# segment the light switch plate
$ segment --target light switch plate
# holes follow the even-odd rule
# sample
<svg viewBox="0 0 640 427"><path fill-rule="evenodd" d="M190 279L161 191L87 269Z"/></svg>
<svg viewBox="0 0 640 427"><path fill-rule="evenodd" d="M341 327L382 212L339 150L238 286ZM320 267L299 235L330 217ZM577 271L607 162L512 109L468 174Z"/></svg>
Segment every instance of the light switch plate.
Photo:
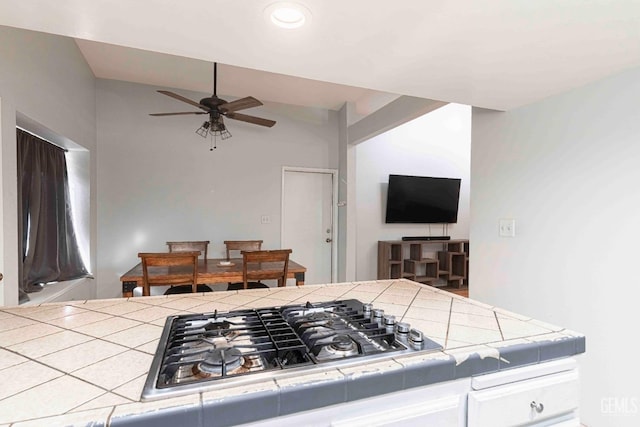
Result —
<svg viewBox="0 0 640 427"><path fill-rule="evenodd" d="M504 237L515 237L515 219L500 219L499 222L499 236Z"/></svg>
<svg viewBox="0 0 640 427"><path fill-rule="evenodd" d="M269 224L271 223L270 216L268 215L262 215L261 218L261 224Z"/></svg>

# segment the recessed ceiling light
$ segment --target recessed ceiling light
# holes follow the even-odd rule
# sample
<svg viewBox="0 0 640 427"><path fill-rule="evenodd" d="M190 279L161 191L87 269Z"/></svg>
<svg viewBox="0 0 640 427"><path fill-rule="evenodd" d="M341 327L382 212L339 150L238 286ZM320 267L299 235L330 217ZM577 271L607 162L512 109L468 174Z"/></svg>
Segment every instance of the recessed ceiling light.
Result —
<svg viewBox="0 0 640 427"><path fill-rule="evenodd" d="M272 23L281 28L290 29L294 29L299 28L306 24L308 24L311 18L311 12L304 6L298 3L292 2L279 2L272 4L265 9L265 17Z"/></svg>

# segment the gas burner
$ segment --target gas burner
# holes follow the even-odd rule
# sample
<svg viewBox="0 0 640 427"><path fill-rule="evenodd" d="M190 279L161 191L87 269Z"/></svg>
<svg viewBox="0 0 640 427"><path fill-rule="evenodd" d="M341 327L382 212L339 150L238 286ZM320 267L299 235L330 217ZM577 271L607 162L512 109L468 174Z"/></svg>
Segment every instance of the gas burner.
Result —
<svg viewBox="0 0 640 427"><path fill-rule="evenodd" d="M215 320L204 325L204 329L208 332L214 335L223 335L225 331L228 331L231 325L231 323L225 320L221 321Z"/></svg>
<svg viewBox="0 0 640 427"><path fill-rule="evenodd" d="M334 319L336 319L336 315L332 313L324 311L316 311L306 314L304 314L297 318L295 323L299 324L299 328L305 328L317 326L330 326L334 323Z"/></svg>
<svg viewBox="0 0 640 427"><path fill-rule="evenodd" d="M194 365L194 375L208 376L215 375L226 375L234 371L242 366L244 362L244 358L239 350L233 347L228 347L226 348L215 348L207 351L202 361Z"/></svg>
<svg viewBox="0 0 640 427"><path fill-rule="evenodd" d="M364 354L361 347L354 338L346 334L334 334L316 340L313 344L313 351L318 361L324 361L343 358L360 355Z"/></svg>
<svg viewBox="0 0 640 427"><path fill-rule="evenodd" d="M334 337L329 347L333 350L342 352L346 352L351 351L358 348L355 343L348 335L341 334Z"/></svg>
<svg viewBox="0 0 640 427"><path fill-rule="evenodd" d="M306 320L313 321L320 321L329 320L332 316L329 312L323 311L316 311L318 312L313 312L305 316L302 317L306 319Z"/></svg>

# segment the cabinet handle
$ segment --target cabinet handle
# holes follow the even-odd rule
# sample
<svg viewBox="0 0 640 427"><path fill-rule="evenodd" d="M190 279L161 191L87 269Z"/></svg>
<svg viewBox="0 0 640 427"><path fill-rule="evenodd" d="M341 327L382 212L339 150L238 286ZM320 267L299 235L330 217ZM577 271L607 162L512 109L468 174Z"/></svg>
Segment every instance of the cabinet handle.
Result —
<svg viewBox="0 0 640 427"><path fill-rule="evenodd" d="M537 403L534 401L533 401L530 403L530 407L533 409L538 413L542 413L544 409L544 405L541 403Z"/></svg>

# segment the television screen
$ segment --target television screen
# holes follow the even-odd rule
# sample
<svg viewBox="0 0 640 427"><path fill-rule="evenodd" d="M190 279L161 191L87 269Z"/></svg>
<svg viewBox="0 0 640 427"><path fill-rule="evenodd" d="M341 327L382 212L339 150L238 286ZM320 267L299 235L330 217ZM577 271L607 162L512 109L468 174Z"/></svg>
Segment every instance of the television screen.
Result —
<svg viewBox="0 0 640 427"><path fill-rule="evenodd" d="M385 223L456 223L457 219L461 179L412 176L400 175L390 175L387 195L386 218Z"/></svg>

